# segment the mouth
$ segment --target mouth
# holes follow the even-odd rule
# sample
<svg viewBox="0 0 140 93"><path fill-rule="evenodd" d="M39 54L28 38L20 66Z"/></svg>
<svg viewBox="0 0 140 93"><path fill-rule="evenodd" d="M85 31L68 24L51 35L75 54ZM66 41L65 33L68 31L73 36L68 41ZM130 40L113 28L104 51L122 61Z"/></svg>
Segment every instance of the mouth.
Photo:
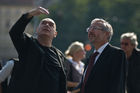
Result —
<svg viewBox="0 0 140 93"><path fill-rule="evenodd" d="M50 32L50 30L46 28L45 28L41 30L45 31Z"/></svg>
<svg viewBox="0 0 140 93"><path fill-rule="evenodd" d="M88 37L90 38L94 38L96 36L93 34L89 34Z"/></svg>

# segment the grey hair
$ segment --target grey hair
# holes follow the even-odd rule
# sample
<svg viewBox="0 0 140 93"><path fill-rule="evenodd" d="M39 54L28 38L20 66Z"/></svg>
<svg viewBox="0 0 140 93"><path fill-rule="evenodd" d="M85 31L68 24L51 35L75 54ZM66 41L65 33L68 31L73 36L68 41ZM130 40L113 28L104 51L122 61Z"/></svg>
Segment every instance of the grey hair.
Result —
<svg viewBox="0 0 140 93"><path fill-rule="evenodd" d="M126 32L128 33L123 33L121 36L121 40L124 39L129 39L132 45L133 44L136 48L138 46L137 35L133 32Z"/></svg>
<svg viewBox="0 0 140 93"><path fill-rule="evenodd" d="M103 19L99 18L96 18L92 20L91 24L96 23L94 22L101 24L101 27L103 31L106 31L110 33L108 40L109 41L110 41L113 35L113 29L110 23Z"/></svg>
<svg viewBox="0 0 140 93"><path fill-rule="evenodd" d="M76 41L72 43L71 44L65 52L66 57L67 56L71 56L72 57L74 53L80 50L80 49L84 49L84 44L82 42Z"/></svg>

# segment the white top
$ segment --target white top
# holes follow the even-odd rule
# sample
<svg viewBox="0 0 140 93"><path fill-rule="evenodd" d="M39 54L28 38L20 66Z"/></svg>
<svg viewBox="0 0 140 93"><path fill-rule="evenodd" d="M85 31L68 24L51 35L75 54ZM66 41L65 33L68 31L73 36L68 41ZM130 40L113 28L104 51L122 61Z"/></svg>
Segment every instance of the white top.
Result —
<svg viewBox="0 0 140 93"><path fill-rule="evenodd" d="M2 82L11 75L12 70L14 66L14 61L12 60L8 61L7 62L2 68L0 71L0 84Z"/></svg>
<svg viewBox="0 0 140 93"><path fill-rule="evenodd" d="M81 74L83 74L84 68L84 64L81 60L79 63L79 64L71 59L67 59L70 61L68 62L71 62L75 69Z"/></svg>

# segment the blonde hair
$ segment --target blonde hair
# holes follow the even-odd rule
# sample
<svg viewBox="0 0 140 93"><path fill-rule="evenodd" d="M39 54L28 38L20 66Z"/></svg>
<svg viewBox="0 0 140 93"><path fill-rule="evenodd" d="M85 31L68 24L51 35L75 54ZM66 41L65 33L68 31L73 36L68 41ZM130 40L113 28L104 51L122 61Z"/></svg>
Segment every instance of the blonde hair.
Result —
<svg viewBox="0 0 140 93"><path fill-rule="evenodd" d="M72 57L74 53L80 50L80 49L84 49L84 44L82 42L76 41L72 43L65 52L66 57Z"/></svg>

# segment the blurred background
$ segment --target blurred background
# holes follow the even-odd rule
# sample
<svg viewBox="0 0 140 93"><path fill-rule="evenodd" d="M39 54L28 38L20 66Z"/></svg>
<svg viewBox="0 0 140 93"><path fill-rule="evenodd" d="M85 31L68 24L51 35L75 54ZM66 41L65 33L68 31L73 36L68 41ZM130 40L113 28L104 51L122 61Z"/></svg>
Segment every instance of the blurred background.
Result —
<svg viewBox="0 0 140 93"><path fill-rule="evenodd" d="M127 32L134 32L137 34L138 38L138 42L140 42L140 4L139 0L0 0L0 60L5 60L13 57L17 57L17 54L15 49L10 39L9 34L9 30L11 27L17 20L22 14L38 6L41 6L49 9L50 13L50 15L46 16L42 15L38 17L34 17L32 21L28 26L26 30L31 34L34 34L37 26L40 20L45 17L49 17L53 19L56 23L57 27L58 35L54 40L53 44L63 52L64 52L71 43L76 40L82 42L86 45L90 43L89 42L87 36L86 28L90 25L91 20L98 17L98 18L102 18L108 21L112 26L114 30L114 34L111 41L111 44L119 47L120 37L121 34Z"/></svg>

